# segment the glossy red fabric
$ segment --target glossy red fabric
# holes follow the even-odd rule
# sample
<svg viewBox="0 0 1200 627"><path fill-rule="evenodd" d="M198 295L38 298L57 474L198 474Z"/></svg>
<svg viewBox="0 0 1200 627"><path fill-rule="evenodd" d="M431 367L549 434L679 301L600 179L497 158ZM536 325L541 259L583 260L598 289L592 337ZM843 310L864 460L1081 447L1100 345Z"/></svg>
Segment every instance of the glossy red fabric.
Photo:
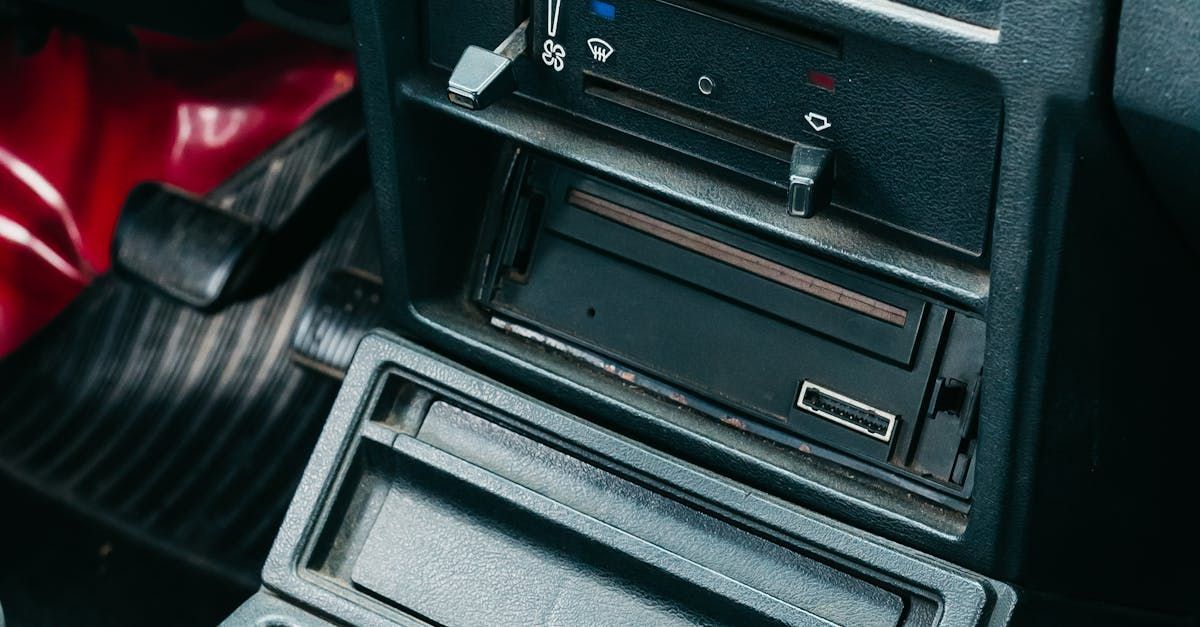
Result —
<svg viewBox="0 0 1200 627"><path fill-rule="evenodd" d="M354 85L354 65L349 54L314 44L272 28L252 23L218 42L194 43L150 33L138 33L139 49L132 52L56 31L38 54L20 58L6 41L0 41L0 357L8 353L58 314L94 276L109 269L109 248L119 211L129 190L138 182L157 179L196 193L207 192L306 120L313 112Z"/></svg>

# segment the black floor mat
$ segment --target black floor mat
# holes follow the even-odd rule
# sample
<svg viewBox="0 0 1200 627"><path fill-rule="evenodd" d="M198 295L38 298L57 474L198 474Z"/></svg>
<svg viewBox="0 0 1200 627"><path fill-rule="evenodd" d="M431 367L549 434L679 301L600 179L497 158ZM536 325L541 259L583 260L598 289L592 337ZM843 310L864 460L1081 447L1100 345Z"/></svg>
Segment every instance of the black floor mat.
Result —
<svg viewBox="0 0 1200 627"><path fill-rule="evenodd" d="M0 364L0 472L111 526L142 545L158 548L245 587L257 585L259 570L338 387L338 382L294 366L288 358L295 319L327 273L348 264L362 265L364 233L374 237L367 197L345 199L352 207L316 253L286 283L264 296L205 316L115 276L103 276L87 289L56 322ZM271 223L311 182L310 174L329 153L328 141L284 142L209 197L215 204ZM5 506L5 526L24 513Z"/></svg>
<svg viewBox="0 0 1200 627"><path fill-rule="evenodd" d="M243 586L233 585L131 542L7 480L0 480L0 495L4 504L4 533L0 540L0 602L9 627L78 625L134 627L144 625L209 626L217 624L254 591Z"/></svg>

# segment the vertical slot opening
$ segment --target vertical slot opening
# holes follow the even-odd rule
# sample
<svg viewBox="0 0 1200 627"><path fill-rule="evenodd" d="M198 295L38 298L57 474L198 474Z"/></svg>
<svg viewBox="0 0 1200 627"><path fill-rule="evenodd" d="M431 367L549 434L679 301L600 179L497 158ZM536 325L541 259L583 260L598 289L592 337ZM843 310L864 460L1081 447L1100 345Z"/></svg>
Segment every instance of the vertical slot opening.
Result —
<svg viewBox="0 0 1200 627"><path fill-rule="evenodd" d="M521 282L526 280L532 263L533 253L535 247L546 202L545 197L539 193L533 193L529 197L520 220L520 231L518 235L509 266L509 274L512 279Z"/></svg>

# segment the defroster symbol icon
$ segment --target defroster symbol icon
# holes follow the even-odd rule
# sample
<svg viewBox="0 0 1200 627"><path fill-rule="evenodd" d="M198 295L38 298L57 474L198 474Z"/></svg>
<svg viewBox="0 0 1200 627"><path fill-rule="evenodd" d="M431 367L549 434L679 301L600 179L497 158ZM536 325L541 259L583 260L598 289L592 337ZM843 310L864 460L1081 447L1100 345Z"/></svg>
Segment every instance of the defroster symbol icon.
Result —
<svg viewBox="0 0 1200 627"><path fill-rule="evenodd" d="M601 62L607 62L608 58L613 54L614 50L612 45L600 38L592 38L586 41L594 59Z"/></svg>

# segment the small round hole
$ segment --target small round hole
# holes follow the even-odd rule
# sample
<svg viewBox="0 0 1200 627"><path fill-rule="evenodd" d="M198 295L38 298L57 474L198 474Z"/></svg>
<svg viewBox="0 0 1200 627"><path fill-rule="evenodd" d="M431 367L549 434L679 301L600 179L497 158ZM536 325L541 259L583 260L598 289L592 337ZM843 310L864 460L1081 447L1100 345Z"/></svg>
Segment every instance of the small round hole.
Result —
<svg viewBox="0 0 1200 627"><path fill-rule="evenodd" d="M586 312L587 317L590 318L594 318L596 315L596 310L593 308L589 307Z"/></svg>

